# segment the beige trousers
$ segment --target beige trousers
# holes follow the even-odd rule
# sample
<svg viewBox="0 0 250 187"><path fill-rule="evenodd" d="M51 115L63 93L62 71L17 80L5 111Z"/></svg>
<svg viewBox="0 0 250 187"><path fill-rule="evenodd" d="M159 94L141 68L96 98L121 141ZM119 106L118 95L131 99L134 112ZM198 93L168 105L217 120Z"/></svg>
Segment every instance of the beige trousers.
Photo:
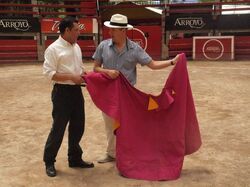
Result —
<svg viewBox="0 0 250 187"><path fill-rule="evenodd" d="M113 128L115 121L110 117L104 113L102 112L103 117L105 125L105 127L107 138L107 147L106 151L108 155L114 158L116 157L115 153L116 151L115 147L116 145L116 138L114 134L114 130Z"/></svg>

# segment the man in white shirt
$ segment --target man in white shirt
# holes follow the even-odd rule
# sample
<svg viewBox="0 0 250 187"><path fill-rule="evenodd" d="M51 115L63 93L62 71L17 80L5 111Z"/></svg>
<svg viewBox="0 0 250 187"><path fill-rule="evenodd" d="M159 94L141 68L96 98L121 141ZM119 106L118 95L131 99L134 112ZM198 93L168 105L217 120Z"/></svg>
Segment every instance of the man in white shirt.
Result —
<svg viewBox="0 0 250 187"><path fill-rule="evenodd" d="M84 132L85 120L84 99L82 93L81 86L84 82L82 76L84 73L81 50L79 46L76 42L80 32L78 24L76 19L72 17L66 17L61 21L59 26L60 34L59 38L48 47L45 52L45 59L43 67L43 73L53 82L53 88L51 98L53 105L52 114L53 120L52 127L45 145L43 161L44 160L46 168L46 174L51 177L56 176L56 170L54 164L58 152L61 145L67 124L69 123L68 130L68 157L69 167L91 168L95 165L92 163L86 162L82 160L82 150L80 144L79 144Z"/></svg>

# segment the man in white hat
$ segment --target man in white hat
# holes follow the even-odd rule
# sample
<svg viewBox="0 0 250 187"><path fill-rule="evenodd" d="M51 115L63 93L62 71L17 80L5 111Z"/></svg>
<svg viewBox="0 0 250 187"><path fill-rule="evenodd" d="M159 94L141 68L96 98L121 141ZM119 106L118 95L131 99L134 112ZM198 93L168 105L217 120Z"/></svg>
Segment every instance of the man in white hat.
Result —
<svg viewBox="0 0 250 187"><path fill-rule="evenodd" d="M132 25L128 24L128 20L126 16L119 14L114 14L109 21L104 22L104 25L110 29L109 33L112 38L102 41L97 48L93 56L94 62L94 72L101 72L106 74L110 77L114 79L118 76L120 71L133 86L136 82L136 64L146 65L152 69L161 69L173 65L178 61L179 55L174 58L170 60L155 61L136 43L127 38L127 30L133 29ZM103 159L98 160L99 163L103 163L115 161L115 137L113 133L113 120L103 112L103 117L105 124L106 131L108 144L107 145L107 152Z"/></svg>

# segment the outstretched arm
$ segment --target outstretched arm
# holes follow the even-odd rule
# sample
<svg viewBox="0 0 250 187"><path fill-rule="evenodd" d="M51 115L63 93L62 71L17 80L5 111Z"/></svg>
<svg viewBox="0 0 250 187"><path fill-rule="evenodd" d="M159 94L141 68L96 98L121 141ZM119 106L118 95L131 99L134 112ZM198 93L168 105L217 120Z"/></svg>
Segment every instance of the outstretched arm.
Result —
<svg viewBox="0 0 250 187"><path fill-rule="evenodd" d="M172 65L175 65L176 64L178 60L180 55L179 54L175 56L175 58L168 60L157 61L153 60L147 65L149 68L154 70L158 69L162 69Z"/></svg>

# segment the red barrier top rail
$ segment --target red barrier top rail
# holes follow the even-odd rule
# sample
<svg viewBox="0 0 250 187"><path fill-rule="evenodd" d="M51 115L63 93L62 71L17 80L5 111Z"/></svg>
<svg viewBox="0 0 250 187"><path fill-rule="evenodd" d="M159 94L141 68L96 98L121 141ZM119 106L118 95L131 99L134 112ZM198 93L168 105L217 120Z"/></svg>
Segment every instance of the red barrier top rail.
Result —
<svg viewBox="0 0 250 187"><path fill-rule="evenodd" d="M130 8L147 7L154 7L165 8L169 7L169 10L165 10L166 13L209 13L213 12L232 11L239 11L250 10L250 7L237 7L224 9L220 8L217 8L223 5L246 5L250 3L250 0L238 0L240 1L226 2L214 2L194 3L178 3L174 4L166 3L168 4L162 3L155 3L149 4L151 3L145 3L145 1L135 1L133 4L125 2L124 3L120 2L115 4L111 2L100 3L100 8L101 10L106 9ZM212 9L210 8L206 8L209 6L213 7Z"/></svg>
<svg viewBox="0 0 250 187"><path fill-rule="evenodd" d="M92 17L96 17L97 13L96 1L92 0L93 1L89 1L77 0L79 1L74 0L70 5L65 4L28 4L8 3L0 3L0 14L16 14L21 15L19 14L32 15L43 15L41 16L48 15L78 15ZM75 11L67 11L62 9L75 9ZM55 10L60 8L60 11ZM74 2L76 2L79 4L74 4ZM36 7L36 10L32 9ZM11 9L7 8L11 7Z"/></svg>
<svg viewBox="0 0 250 187"><path fill-rule="evenodd" d="M16 14L21 15L19 14L34 15L43 15L41 16L50 15L74 15L85 16L92 17L90 16L96 17L99 10L121 8L127 8L150 7L157 7L164 8L169 7L168 9L164 9L166 13L204 13L234 11L243 11L250 10L250 7L238 7L223 9L220 7L223 5L246 5L250 3L250 0L241 0L230 2L217 2L195 3L182 3L174 4L154 3L150 4L149 1L135 1L134 4L129 3L127 4L121 3L111 4L108 3L112 3L106 0L98 0L100 1L92 0L85 1L83 0L73 0L71 5L57 4L28 4L6 3L0 3L0 14ZM13 10L13 8L10 10L6 10L8 7L25 8L30 8L31 10L23 10L21 9ZM77 10L73 12L65 11L66 10L57 11L54 9L73 9ZM32 8L36 8L39 10L37 11L32 10ZM214 8L209 8L206 6L211 6ZM77 6L74 2L78 2ZM98 7L97 3L100 4Z"/></svg>

